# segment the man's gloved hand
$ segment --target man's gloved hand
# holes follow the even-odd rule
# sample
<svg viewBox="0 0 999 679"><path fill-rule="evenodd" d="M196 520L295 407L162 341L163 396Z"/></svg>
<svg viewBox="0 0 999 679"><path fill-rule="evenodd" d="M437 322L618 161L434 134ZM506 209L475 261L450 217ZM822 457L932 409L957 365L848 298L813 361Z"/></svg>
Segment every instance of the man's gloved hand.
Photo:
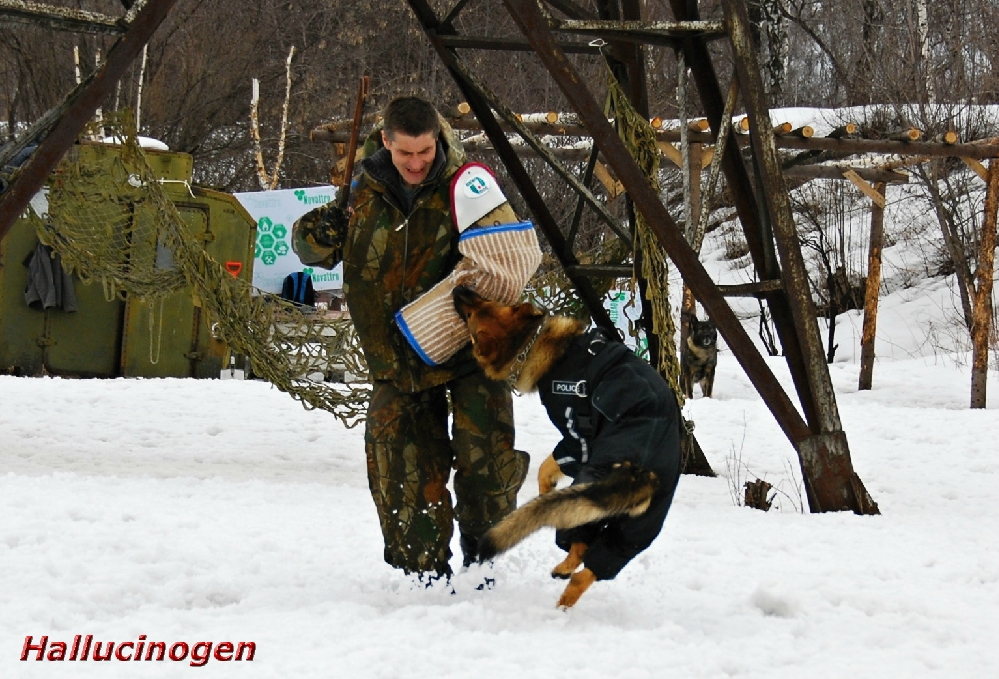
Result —
<svg viewBox="0 0 999 679"><path fill-rule="evenodd" d="M317 244L327 247L342 248L345 242L349 218L347 211L332 204L319 208L321 215L314 233Z"/></svg>
<svg viewBox="0 0 999 679"><path fill-rule="evenodd" d="M294 223L292 231L292 246L301 261L305 264L331 269L343 259L343 247L346 241L349 219L347 211L331 203L308 212Z"/></svg>

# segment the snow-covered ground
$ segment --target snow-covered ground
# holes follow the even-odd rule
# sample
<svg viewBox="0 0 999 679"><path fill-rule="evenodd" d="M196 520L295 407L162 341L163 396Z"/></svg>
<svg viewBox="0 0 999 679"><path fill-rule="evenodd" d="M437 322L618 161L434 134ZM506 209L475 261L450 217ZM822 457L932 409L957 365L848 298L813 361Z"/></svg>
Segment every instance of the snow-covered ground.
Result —
<svg viewBox="0 0 999 679"><path fill-rule="evenodd" d="M0 677L154 677L197 676L365 678L732 677L782 678L927 677L982 679L999 676L999 398L999 375L991 371L989 408L969 411L968 341L958 328L952 279L903 280L905 266L916 254L899 241L885 250L886 274L873 391L857 392L860 314L839 317L837 360L830 368L854 465L883 514L801 514L800 473L793 450L728 351L722 353L714 399L696 398L684 408L718 478L683 477L662 536L612 582L598 583L567 613L554 608L563 585L547 575L561 556L548 531L535 535L493 565L457 573L450 588L426 589L383 563L381 539L365 476L362 430L346 430L328 413L307 410L262 381L0 379ZM209 641L212 654L205 661L113 662L20 660L26 639L67 643L67 659L77 634L132 657L137 644L156 642L203 657ZM557 440L536 397L517 398L518 446L531 452L535 469ZM732 492L753 477L764 477L781 491L769 514L736 505ZM723 246L716 232L705 245L705 262L720 282L745 282L744 271L721 257ZM255 643L254 660L234 660L239 641ZM767 361L792 394L782 358ZM520 494L523 502L537 494L533 479Z"/></svg>
<svg viewBox="0 0 999 679"><path fill-rule="evenodd" d="M178 676L191 661L130 664L19 660L27 635L70 644L78 633L98 641L231 642L255 642L255 658L238 666L211 658L198 674L274 677L552 677L568 672L579 677L991 677L999 671L994 639L999 638L999 463L999 408L969 411L967 370L919 359L882 363L876 369L874 391L856 392L857 366L839 363L832 368L855 467L883 512L876 517L800 514L794 453L730 355L723 356L714 399L695 399L687 408L718 479L683 477L663 535L613 582L597 583L569 613L553 606L563 585L546 574L561 557L548 532L536 535L485 570L478 566L454 576L454 593L423 588L382 562L379 532L366 484L361 430L345 430L325 412L307 412L285 395L258 381L0 379L0 677ZM539 462L557 439L537 399L517 399L518 440ZM729 470L779 483L781 511L759 512L732 503ZM476 589L486 575L496 580L492 589ZM524 487L522 501L537 493L533 483ZM770 362L786 381L780 358Z"/></svg>

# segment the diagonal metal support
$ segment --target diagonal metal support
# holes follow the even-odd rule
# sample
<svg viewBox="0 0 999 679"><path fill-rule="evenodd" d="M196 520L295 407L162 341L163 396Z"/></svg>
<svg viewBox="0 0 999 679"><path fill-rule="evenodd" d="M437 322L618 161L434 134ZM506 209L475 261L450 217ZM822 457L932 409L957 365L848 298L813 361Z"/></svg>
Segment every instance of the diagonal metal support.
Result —
<svg viewBox="0 0 999 679"><path fill-rule="evenodd" d="M811 396L816 406L812 428L815 436L799 443L799 453L808 465L802 467L808 474L810 503L824 509L848 508L858 513L878 513L877 507L854 471L820 337L806 269L802 255L787 190L776 149L773 130L756 52L752 39L748 13L743 0L722 0L723 7L735 57L734 62L743 93L743 99L750 122L751 143L763 205L772 227L783 272L782 276L787 297L792 301L790 308L795 334L801 344L802 356Z"/></svg>
<svg viewBox="0 0 999 679"><path fill-rule="evenodd" d="M23 213L32 198L43 186L49 175L69 148L75 141L102 101L113 92L115 84L124 74L130 63L135 59L177 0L151 0L137 14L125 33L114 44L108 52L105 60L93 74L87 83L73 92L65 110L16 176L6 191L0 194L0 242L4 238L16 219Z"/></svg>
<svg viewBox="0 0 999 679"><path fill-rule="evenodd" d="M620 239L629 244L633 237L625 231L603 203L596 198L585 184L564 166L547 146L523 123L517 118L515 113L508 107L477 77L473 74L461 60L456 58L453 65L471 85L484 97L492 109L496 111L505 122L516 131L527 144L568 184Z"/></svg>
<svg viewBox="0 0 999 679"><path fill-rule="evenodd" d="M782 268L782 276L788 296L795 301L790 307L796 334L802 344L810 390L820 406L816 411L818 432L840 431L842 427L820 337L806 269L798 241L787 189L776 150L768 106L765 102L765 92L744 6L731 0L724 0L723 5L728 23L738 77L743 89L743 97L750 123L751 144L757 167L763 205L773 229Z"/></svg>

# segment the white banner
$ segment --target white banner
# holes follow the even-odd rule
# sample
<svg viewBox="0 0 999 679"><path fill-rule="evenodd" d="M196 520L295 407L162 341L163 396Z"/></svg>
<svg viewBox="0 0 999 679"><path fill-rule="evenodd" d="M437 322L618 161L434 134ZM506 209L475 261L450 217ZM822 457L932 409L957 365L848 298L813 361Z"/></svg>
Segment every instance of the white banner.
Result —
<svg viewBox="0 0 999 679"><path fill-rule="evenodd" d="M337 194L337 186L320 186L309 188L265 191L235 194L236 198L257 222L257 235L252 285L266 292L280 294L285 277L291 273L304 270L311 275L315 290L338 290L342 288L342 263L332 270L318 269L304 266L291 248L291 232L293 223L308 211L332 201Z"/></svg>
<svg viewBox="0 0 999 679"><path fill-rule="evenodd" d="M637 339L632 336L630 330L632 325L637 325L641 314L641 299L634 295L627 289L611 289L604 301L604 305L608 312L611 320L622 334L625 344L634 350L636 354L648 359L648 342L642 333Z"/></svg>

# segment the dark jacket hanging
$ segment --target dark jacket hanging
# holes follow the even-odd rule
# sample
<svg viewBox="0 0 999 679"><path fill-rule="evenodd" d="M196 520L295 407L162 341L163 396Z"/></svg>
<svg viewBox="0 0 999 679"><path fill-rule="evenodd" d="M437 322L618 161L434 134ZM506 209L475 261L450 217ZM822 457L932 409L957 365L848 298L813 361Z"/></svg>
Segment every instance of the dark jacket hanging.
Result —
<svg viewBox="0 0 999 679"><path fill-rule="evenodd" d="M32 308L40 310L55 308L68 312L76 312L78 308L72 277L63 270L59 253L53 254L52 249L39 243L24 265L28 268L28 279L24 294L26 303Z"/></svg>

